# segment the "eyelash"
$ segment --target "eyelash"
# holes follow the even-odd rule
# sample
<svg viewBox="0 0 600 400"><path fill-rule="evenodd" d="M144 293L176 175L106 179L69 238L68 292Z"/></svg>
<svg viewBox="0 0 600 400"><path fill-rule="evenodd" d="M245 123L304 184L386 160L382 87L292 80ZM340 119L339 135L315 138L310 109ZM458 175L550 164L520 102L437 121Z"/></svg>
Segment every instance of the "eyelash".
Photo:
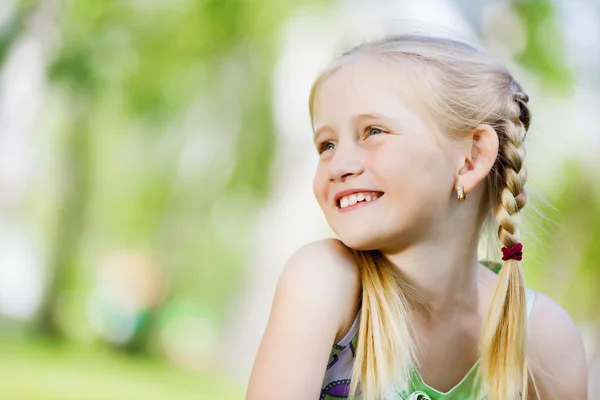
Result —
<svg viewBox="0 0 600 400"><path fill-rule="evenodd" d="M333 144L333 143L329 141L325 141L319 145L319 154L329 150L331 149L326 149L327 144L328 145ZM365 131L365 133L370 133L372 129L373 130L378 130L380 134L385 133L387 132L383 129L376 126L369 126ZM367 138L370 135L366 134Z"/></svg>

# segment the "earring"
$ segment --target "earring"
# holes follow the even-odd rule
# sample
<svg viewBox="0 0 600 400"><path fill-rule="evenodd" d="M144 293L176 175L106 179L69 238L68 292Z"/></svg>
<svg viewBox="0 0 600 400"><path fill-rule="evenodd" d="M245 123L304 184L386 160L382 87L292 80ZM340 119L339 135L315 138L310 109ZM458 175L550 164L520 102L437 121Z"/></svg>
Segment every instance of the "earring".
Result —
<svg viewBox="0 0 600 400"><path fill-rule="evenodd" d="M468 195L464 192L464 188L463 185L459 184L457 188L457 197L460 202L464 202L466 200L467 196Z"/></svg>

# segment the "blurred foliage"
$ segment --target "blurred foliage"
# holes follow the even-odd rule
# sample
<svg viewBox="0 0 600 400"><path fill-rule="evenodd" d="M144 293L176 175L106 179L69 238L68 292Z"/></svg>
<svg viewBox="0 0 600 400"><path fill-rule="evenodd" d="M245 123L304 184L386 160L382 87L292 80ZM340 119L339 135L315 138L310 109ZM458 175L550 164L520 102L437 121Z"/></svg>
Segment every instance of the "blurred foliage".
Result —
<svg viewBox="0 0 600 400"><path fill-rule="evenodd" d="M172 272L172 292L181 297L195 299L214 311L214 324L218 323L229 294L238 283L253 216L269 191L268 170L276 142L271 116L270 79L278 44L276 33L292 8L312 1L289 1L221 0L163 2L72 0L63 2L57 19L61 37L58 52L48 70L48 77L63 104L65 120L61 136L64 143L62 172L68 179L62 181L62 202L55 214L51 267L53 273L39 326L42 332L57 334L62 330L57 303L62 296L62 318L81 318L81 310L74 305L84 302L93 280L94 265L105 253L123 248L155 253L166 269ZM215 135L223 146L234 150L200 163L192 173L181 178L181 159L190 139L198 135L209 139ZM222 234L233 236L227 242L213 233L216 208L223 213L231 212L239 218L236 228ZM204 116L197 127L186 126L196 112Z"/></svg>
<svg viewBox="0 0 600 400"><path fill-rule="evenodd" d="M169 366L152 358L133 358L111 352L68 345L57 346L53 343L0 342L0 351L3 355L0 361L0 373L3 378L3 383L0 387L0 399L69 400L124 400L171 399L184 400L212 399L227 400L240 399L243 395L243 388L235 386L221 377L212 375L201 375Z"/></svg>
<svg viewBox="0 0 600 400"><path fill-rule="evenodd" d="M14 41L20 36L24 29L26 19L34 8L35 4L34 0L24 0L19 3L13 13L13 17L9 19L8 23L0 28L0 65L2 65L6 56L7 52Z"/></svg>
<svg viewBox="0 0 600 400"><path fill-rule="evenodd" d="M553 293L553 298L564 306L575 321L590 321L600 327L600 316L596 307L600 302L600 292L596 289L600 284L600 245L600 180L581 165L580 160L571 160L564 165L563 174L557 177L555 184L557 190L541 203L533 206L538 208L534 214L527 211L526 216L531 217L530 232L531 247L530 254L537 255L529 261L526 268L532 287Z"/></svg>
<svg viewBox="0 0 600 400"><path fill-rule="evenodd" d="M572 88L573 80L572 72L565 61L564 52L564 45L561 31L556 18L556 10L551 0L513 0L513 5L524 23L526 35L526 46L522 53L516 58L518 62L538 75L546 88L561 91L566 94Z"/></svg>

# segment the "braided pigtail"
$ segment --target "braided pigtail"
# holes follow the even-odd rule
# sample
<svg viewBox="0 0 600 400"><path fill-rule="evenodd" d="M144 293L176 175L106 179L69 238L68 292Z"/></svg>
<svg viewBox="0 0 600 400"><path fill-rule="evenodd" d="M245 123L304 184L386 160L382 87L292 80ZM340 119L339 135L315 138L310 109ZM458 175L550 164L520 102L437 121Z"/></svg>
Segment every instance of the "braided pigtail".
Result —
<svg viewBox="0 0 600 400"><path fill-rule="evenodd" d="M518 399L521 392L523 400L527 398L528 372L525 353L526 333L526 297L524 279L520 264L522 246L519 242L520 211L526 204L526 192L524 187L527 177L526 169L523 165L525 150L524 140L529 126L530 116L527 106L528 96L521 91L519 86L513 81L510 86L512 98L507 107L506 118L495 126L499 138L500 146L495 175L497 181L492 183L498 190L499 194L495 201L494 217L499 224L498 237L503 246L503 264L496 282L489 310L484 322L480 348L482 369L487 382L488 399L494 400Z"/></svg>

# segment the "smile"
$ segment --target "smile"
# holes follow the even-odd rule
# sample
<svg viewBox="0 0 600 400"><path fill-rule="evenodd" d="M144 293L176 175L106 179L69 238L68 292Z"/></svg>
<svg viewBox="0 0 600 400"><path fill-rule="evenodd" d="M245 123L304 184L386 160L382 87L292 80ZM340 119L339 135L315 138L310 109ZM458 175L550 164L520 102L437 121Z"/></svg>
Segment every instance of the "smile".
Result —
<svg viewBox="0 0 600 400"><path fill-rule="evenodd" d="M342 197L337 201L337 205L341 213L353 210L367 205L375 201L382 196L383 196L383 192L358 192Z"/></svg>

